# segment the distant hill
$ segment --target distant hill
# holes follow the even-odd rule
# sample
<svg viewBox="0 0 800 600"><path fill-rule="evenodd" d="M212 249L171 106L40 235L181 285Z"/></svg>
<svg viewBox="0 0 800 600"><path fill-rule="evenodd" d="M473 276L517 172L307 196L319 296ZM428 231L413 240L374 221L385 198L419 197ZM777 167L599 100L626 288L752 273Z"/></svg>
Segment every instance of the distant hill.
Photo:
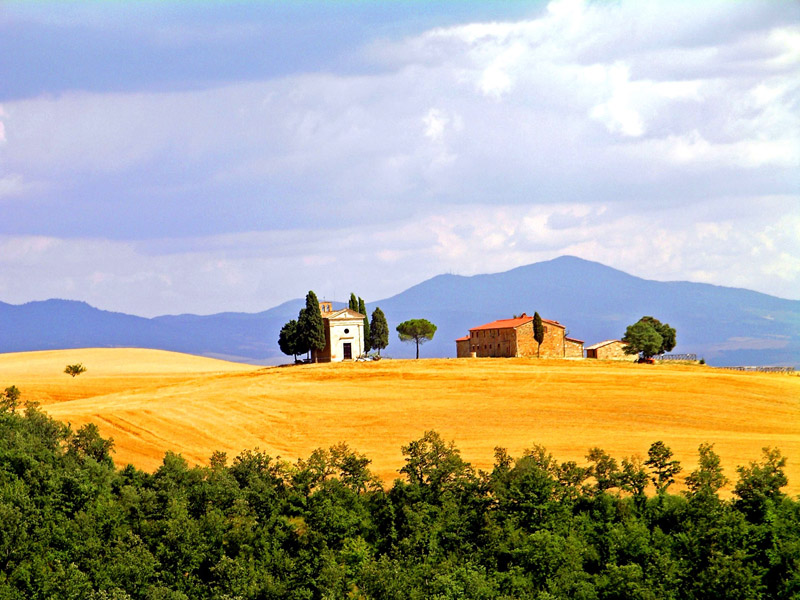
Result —
<svg viewBox="0 0 800 600"><path fill-rule="evenodd" d="M14 352L89 347L140 347L174 351L238 361L268 364L278 362L286 358L277 347L278 332L284 323L296 317L305 301L296 299L260 313L222 313L204 316L186 314L145 318L100 310L82 302L67 300L48 300L20 305L0 304L0 352Z"/></svg>
<svg viewBox="0 0 800 600"><path fill-rule="evenodd" d="M439 275L395 296L367 304L368 313L379 305L387 316L391 333L399 322L411 318L427 318L439 327L434 339L422 348L423 357L455 356L455 338L465 335L471 327L524 312L560 321L566 326L570 336L592 343L623 336L626 326L645 314L654 316L676 328L678 340L675 352L695 353L716 365L783 365L800 367L800 301L786 300L748 290L688 282L659 282L639 278L595 262L567 256L499 273L473 276ZM16 305L0 303L0 352L85 347L147 347L257 363L273 363L287 360L277 347L278 330L287 320L295 318L304 301L298 298L260 313L223 313L207 316L187 315L163 316L150 319L96 309L83 302L52 300ZM384 354L395 357L413 357L413 346L400 343L393 332Z"/></svg>
<svg viewBox="0 0 800 600"><path fill-rule="evenodd" d="M503 273L471 276L440 275L378 303L389 319L391 331L402 320L416 317L427 318L438 325L437 336L422 349L423 356L454 356L454 339L467 334L470 327L524 312L559 321L566 326L570 336L584 340L586 345L623 336L627 326L645 315L652 315L676 328L678 344L675 353L695 353L716 365L779 365L800 367L800 301L787 300L743 289L688 282L660 282L639 278L598 263L564 255L554 260L527 265ZM397 341L388 349L392 355L400 355ZM409 349L401 355L412 356Z"/></svg>

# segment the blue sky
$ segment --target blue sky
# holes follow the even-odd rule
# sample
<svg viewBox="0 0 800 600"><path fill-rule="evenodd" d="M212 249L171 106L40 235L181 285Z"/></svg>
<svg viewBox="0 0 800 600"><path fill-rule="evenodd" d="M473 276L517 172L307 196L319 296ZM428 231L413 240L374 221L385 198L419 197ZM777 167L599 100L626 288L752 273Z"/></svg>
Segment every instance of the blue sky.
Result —
<svg viewBox="0 0 800 600"><path fill-rule="evenodd" d="M583 2L575 0L544 2L25 2L0 3L0 301L17 303L52 297L83 299L98 307L143 315L263 310L313 289L326 298L346 299L352 290L370 301L389 296L438 273L492 273L570 253L652 279L702 281L800 299L800 6L794 2Z"/></svg>

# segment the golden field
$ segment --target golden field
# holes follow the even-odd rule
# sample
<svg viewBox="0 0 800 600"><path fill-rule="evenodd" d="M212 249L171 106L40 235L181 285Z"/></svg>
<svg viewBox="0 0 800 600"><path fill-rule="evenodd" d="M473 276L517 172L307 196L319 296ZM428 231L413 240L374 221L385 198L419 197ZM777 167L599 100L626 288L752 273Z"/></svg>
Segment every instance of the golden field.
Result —
<svg viewBox="0 0 800 600"><path fill-rule="evenodd" d="M258 448L290 461L308 457L312 450L344 441L373 460L372 470L387 482L392 480L403 463L400 447L433 428L457 445L465 459L480 468L491 468L495 446L507 447L514 457L534 444L543 444L559 461L574 460L583 465L588 448L598 445L615 457L645 456L652 441L664 440L688 473L696 467L697 447L703 442L713 442L729 478L736 480L735 467L760 458L762 446L778 447L788 459L789 494L800 495L800 376L733 372L695 365L641 365L583 360L481 359L386 360L372 363L348 363L265 368L161 351L137 349L84 349L39 352L0 354L0 389L15 384L22 392L22 400L36 401L53 417L77 427L89 421L97 423L102 435L115 439L115 462L152 470L158 467L166 449L182 453L190 463L205 463L215 449L227 452L230 459L244 449ZM66 364L82 362L88 370L74 379L62 372Z"/></svg>

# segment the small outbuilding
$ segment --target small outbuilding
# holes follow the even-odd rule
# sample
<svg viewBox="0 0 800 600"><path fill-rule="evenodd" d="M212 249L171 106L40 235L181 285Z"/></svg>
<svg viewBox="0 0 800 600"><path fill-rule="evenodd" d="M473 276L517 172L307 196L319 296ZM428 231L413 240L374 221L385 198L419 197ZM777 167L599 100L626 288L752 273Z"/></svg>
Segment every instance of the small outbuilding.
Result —
<svg viewBox="0 0 800 600"><path fill-rule="evenodd" d="M583 358L584 352L584 341L565 336L564 341L564 358Z"/></svg>
<svg viewBox="0 0 800 600"><path fill-rule="evenodd" d="M626 344L620 340L606 340L596 344L586 347L586 359L590 358L604 360L612 360L629 361L636 360L637 356L633 355L625 354L623 349Z"/></svg>
<svg viewBox="0 0 800 600"><path fill-rule="evenodd" d="M456 339L457 358L466 358L471 356L470 343L470 336L468 335L463 337Z"/></svg>

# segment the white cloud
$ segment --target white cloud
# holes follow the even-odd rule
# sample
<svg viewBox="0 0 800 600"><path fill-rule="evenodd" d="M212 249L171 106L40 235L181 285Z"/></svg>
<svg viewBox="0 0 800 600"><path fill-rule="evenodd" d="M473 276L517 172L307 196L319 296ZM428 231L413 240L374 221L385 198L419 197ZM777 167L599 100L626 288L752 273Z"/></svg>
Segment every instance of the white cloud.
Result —
<svg viewBox="0 0 800 600"><path fill-rule="evenodd" d="M26 187L20 175L17 174L13 175L9 175L4 177L0 177L0 200L8 197L21 195L25 191Z"/></svg>
<svg viewBox="0 0 800 600"><path fill-rule="evenodd" d="M372 299L387 295L439 272L492 272L570 252L645 276L729 283L794 297L800 285L798 265L796 173L800 163L799 29L767 14L776 9L755 3L624 2L609 4L565 0L551 3L539 18L515 23L478 23L431 30L402 40L373 42L374 71L360 74L315 73L180 92L102 93L76 92L4 103L0 127L0 198L15 195L50 216L67 207L86 216L80 225L94 240L79 240L70 225L37 228L47 217L22 219L2 249L26 249L3 256L0 298L16 301L79 290L96 303L136 312L258 310L321 285L337 293L356 288ZM104 241L110 217L119 212L135 215L113 232L118 241ZM62 273L52 267L60 256L70 264Z"/></svg>
<svg viewBox="0 0 800 600"><path fill-rule="evenodd" d="M100 307L148 316L179 312L209 313L223 310L260 311L313 289L329 299L343 299L353 289L370 301L388 297L439 273L450 272L466 275L500 271L569 253L598 261L648 279L697 281L754 288L780 296L797 298L797 282L800 272L800 213L775 223L767 216L773 212L785 214L794 201L786 198L761 198L758 203L725 219L706 220L702 214L679 207L632 215L619 205L604 206L564 204L521 208L513 206L489 207L476 206L440 207L371 229L344 226L322 229L257 232L209 236L176 242L166 240L119 242L27 236L0 237L0 298L13 303L52 297L80 298Z"/></svg>
<svg viewBox="0 0 800 600"><path fill-rule="evenodd" d="M422 120L425 127L424 134L426 137L433 141L441 141L446 127L448 123L448 118L439 109L431 108Z"/></svg>

